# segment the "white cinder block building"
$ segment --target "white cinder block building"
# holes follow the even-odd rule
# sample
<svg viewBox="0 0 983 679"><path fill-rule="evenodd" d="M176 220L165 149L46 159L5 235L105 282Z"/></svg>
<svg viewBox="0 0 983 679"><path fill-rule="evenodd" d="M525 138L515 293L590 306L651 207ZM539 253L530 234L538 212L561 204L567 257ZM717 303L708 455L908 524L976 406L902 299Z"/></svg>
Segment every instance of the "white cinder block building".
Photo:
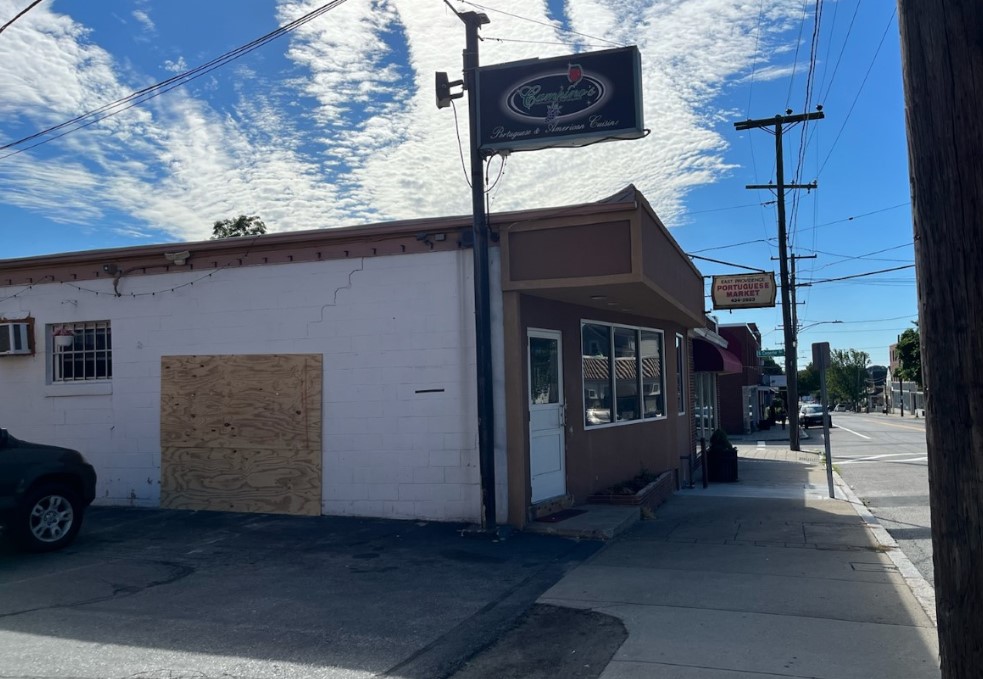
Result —
<svg viewBox="0 0 983 679"><path fill-rule="evenodd" d="M472 265L469 218L447 218L200 242L133 247L0 261L0 424L19 438L76 447L94 464L99 476L97 503L479 522L482 498L478 458ZM497 520L522 526L543 503L569 505L644 468L673 473L693 445L690 330L703 325L703 282L641 196L632 188L606 202L493 216L492 292Z"/></svg>

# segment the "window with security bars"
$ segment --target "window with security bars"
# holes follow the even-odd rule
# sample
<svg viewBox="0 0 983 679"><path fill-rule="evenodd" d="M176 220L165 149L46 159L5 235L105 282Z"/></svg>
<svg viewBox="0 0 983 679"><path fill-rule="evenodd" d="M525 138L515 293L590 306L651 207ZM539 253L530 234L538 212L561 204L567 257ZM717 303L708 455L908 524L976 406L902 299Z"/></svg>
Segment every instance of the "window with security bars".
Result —
<svg viewBox="0 0 983 679"><path fill-rule="evenodd" d="M112 351L111 330L110 321L92 321L86 322L52 325L48 328L51 350L51 372L52 382L61 383L103 380L112 379Z"/></svg>

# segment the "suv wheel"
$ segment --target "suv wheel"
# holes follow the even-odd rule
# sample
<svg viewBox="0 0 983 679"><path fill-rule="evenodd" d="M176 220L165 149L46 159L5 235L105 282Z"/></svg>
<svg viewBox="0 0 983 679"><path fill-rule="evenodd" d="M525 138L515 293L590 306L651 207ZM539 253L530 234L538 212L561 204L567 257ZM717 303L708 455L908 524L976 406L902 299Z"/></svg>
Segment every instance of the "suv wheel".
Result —
<svg viewBox="0 0 983 679"><path fill-rule="evenodd" d="M51 483L42 485L30 491L25 498L12 531L15 539L22 547L30 551L40 552L56 550L65 546L74 540L81 526L84 511L77 493L69 487L62 484Z"/></svg>

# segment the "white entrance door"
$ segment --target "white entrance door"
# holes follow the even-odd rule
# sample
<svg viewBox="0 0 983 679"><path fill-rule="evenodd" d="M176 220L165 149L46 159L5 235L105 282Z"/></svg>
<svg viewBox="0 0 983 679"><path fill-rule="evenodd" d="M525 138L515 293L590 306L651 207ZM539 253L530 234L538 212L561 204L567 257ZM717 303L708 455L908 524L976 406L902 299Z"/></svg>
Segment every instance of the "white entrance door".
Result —
<svg viewBox="0 0 983 679"><path fill-rule="evenodd" d="M528 335L530 458L531 491L533 503L564 494L566 490L565 481L564 406L562 376L561 333L557 331L530 329Z"/></svg>

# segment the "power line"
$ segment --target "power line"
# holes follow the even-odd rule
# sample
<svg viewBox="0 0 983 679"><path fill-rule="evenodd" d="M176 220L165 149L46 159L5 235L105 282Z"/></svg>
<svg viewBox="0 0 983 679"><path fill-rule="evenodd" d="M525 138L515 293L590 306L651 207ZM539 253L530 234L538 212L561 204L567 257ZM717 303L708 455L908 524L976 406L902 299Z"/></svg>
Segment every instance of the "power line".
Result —
<svg viewBox="0 0 983 679"><path fill-rule="evenodd" d="M802 17L800 24L799 33L796 42L796 47L793 62L793 69L790 78L786 104L786 109L789 108L791 101L791 95L798 63L798 58L802 35L803 30L807 14L807 5L803 1L803 8Z"/></svg>
<svg viewBox="0 0 983 679"><path fill-rule="evenodd" d="M872 70L888 32L894 22L897 10L895 5L888 23L885 28L866 73L841 127L831 147L829 152L823 162L817 175L821 174L835 149L838 142L847 124Z"/></svg>
<svg viewBox="0 0 983 679"><path fill-rule="evenodd" d="M43 0L34 0L31 4L24 9L7 22L0 27L0 34L4 31L19 19L41 2Z"/></svg>
<svg viewBox="0 0 983 679"><path fill-rule="evenodd" d="M693 254L715 250L726 249L757 243L767 243L770 245L772 241L778 240L775 238L769 238L765 239L756 239L733 244L704 248L699 250L695 250L687 254Z"/></svg>
<svg viewBox="0 0 983 679"><path fill-rule="evenodd" d="M842 45L825 93L821 93L820 101L825 101L828 97L834 81L846 47L850 37L852 29L860 7L861 0L857 0L857 4L851 19ZM834 23L835 21L835 7L834 9ZM837 8L840 3L836 3ZM829 44L832 45L832 39ZM828 50L827 55L828 58Z"/></svg>
<svg viewBox="0 0 983 679"><path fill-rule="evenodd" d="M876 214L900 208L911 204L909 200L905 202L868 212L816 225L805 229L806 231L832 225L853 221Z"/></svg>
<svg viewBox="0 0 983 679"><path fill-rule="evenodd" d="M834 278L814 280L803 283L800 285L812 285L846 280L870 276L878 274L914 268L915 264L911 264L874 271Z"/></svg>
<svg viewBox="0 0 983 679"><path fill-rule="evenodd" d="M805 230L810 230L822 227L856 220L905 206L910 205L910 201L878 209L868 212L816 225ZM762 242L769 242L778 240L772 236L771 238L750 240L731 244L710 247L699 250L694 250L693 253L696 253L720 249L725 249ZM804 250L832 256L848 257L846 255L842 255L811 250ZM745 206L736 206L727 209L735 209L741 207L747 207L754 204L749 204ZM775 201L768 201L767 204L771 204ZM689 214L696 214L694 213L684 213L684 215Z"/></svg>
<svg viewBox="0 0 983 679"><path fill-rule="evenodd" d="M809 62L806 81L806 89L804 106L803 111L811 110L815 71L822 15L822 0L815 0L814 23L810 47ZM809 119L803 121L800 132L799 149L793 182L801 179L808 145ZM800 196L797 192L793 197L790 222L790 243L794 246L797 233L797 220L800 201Z"/></svg>
<svg viewBox="0 0 983 679"><path fill-rule="evenodd" d="M815 253L830 256L843 257L839 261L828 263L815 270L820 270L838 264L853 260L870 258L874 255L912 246L914 241L900 245L886 248L861 255L850 256L813 250ZM909 260L878 259L873 261L901 261L908 262Z"/></svg>
<svg viewBox="0 0 983 679"><path fill-rule="evenodd" d="M700 256L692 254L687 255L692 259L696 259L724 265L760 273L769 273L768 271L761 269L725 261Z"/></svg>
<svg viewBox="0 0 983 679"><path fill-rule="evenodd" d="M497 13L551 28L557 31L576 35L620 47L624 46L623 44L603 38L564 28L553 23L530 18L476 3L469 0L460 0L458 1L476 8Z"/></svg>
<svg viewBox="0 0 983 679"><path fill-rule="evenodd" d="M485 41L494 41L502 43L508 43L506 42L527 44L548 45L552 45L570 47L569 43L553 41L526 40L522 39L506 38L488 36L482 36L478 39ZM605 47L607 46L584 43L583 47Z"/></svg>
<svg viewBox="0 0 983 679"><path fill-rule="evenodd" d="M707 209L704 210L690 211L683 213L679 216L686 216L698 214L726 211L751 207L763 207L775 204L778 201L772 200L756 203L751 203L726 207Z"/></svg>
<svg viewBox="0 0 983 679"><path fill-rule="evenodd" d="M910 314L895 317L880 319L873 319L850 321L840 321L837 323L848 324L866 323L885 322L906 319L919 316L918 315L917 311ZM806 319L798 319L804 323L815 323L820 322Z"/></svg>
<svg viewBox="0 0 983 679"><path fill-rule="evenodd" d="M0 150L16 149L0 157L1 160L49 142L105 119L116 115L132 107L143 103L177 87L188 83L251 52L317 18L345 2L347 0L333 0L263 36L223 54L199 66L155 84L136 91L127 96L89 111L67 121L40 131L18 140L0 146ZM22 148L16 148L36 139L40 141ZM64 130L58 135L52 133Z"/></svg>

